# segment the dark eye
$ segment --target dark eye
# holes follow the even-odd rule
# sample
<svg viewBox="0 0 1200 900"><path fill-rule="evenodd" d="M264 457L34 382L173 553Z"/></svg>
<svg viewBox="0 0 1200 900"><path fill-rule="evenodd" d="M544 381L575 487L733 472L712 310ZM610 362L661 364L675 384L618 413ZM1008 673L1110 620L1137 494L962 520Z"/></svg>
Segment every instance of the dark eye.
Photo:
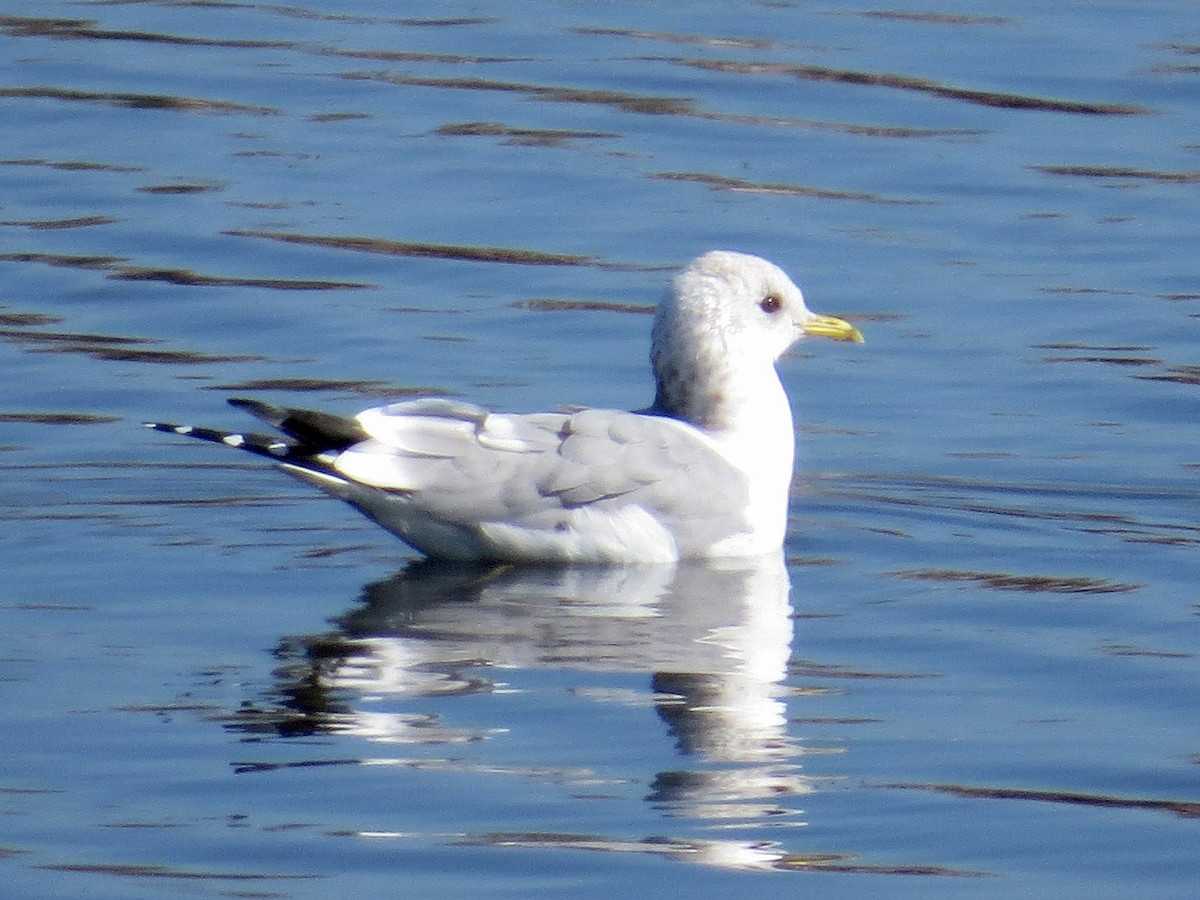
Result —
<svg viewBox="0 0 1200 900"><path fill-rule="evenodd" d="M782 307L782 301L777 295L769 295L760 302L760 308L765 312L771 314L777 313Z"/></svg>

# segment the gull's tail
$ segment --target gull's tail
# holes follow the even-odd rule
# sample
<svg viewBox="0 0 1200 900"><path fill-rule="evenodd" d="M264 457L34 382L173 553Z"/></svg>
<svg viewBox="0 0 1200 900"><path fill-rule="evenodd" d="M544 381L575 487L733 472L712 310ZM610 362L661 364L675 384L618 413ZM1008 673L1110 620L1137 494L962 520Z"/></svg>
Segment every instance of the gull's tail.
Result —
<svg viewBox="0 0 1200 900"><path fill-rule="evenodd" d="M278 406L244 398L229 398L229 403L252 414L264 422L280 430L284 436L247 432L230 432L205 427L159 422L145 422L144 426L153 430L190 437L239 449L283 463L319 472L324 471L337 453L368 437L356 421L326 413Z"/></svg>
<svg viewBox="0 0 1200 900"><path fill-rule="evenodd" d="M337 471L336 462L342 451L370 438L356 420L321 412L279 406L242 398L230 398L230 404L247 411L260 420L278 429L282 435L225 431L211 428L160 422L142 423L149 429L198 439L239 449L271 460L285 473L348 503L406 541L414 526L404 491L400 489L383 489L356 482ZM421 534L429 530L429 526L422 526ZM454 527L446 524L446 531Z"/></svg>

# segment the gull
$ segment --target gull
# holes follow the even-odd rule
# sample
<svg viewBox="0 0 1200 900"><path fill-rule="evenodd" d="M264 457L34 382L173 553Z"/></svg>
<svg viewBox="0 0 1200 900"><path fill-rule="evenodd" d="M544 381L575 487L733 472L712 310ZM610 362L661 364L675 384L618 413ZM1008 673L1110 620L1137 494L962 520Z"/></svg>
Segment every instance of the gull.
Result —
<svg viewBox="0 0 1200 900"><path fill-rule="evenodd" d="M156 422L144 423L149 428L228 445L275 461L281 470L346 502L426 556L457 560L636 563L754 556L780 550L785 534L795 441L790 404L775 367L781 355L805 335L862 343L860 331L845 320L809 311L801 291L781 269L762 258L731 251L709 251L680 269L654 317L650 358L657 388L652 406L638 411L591 409L525 414L497 413L453 398L416 399L368 409L351 418L235 397L228 402L280 431L282 437Z"/></svg>

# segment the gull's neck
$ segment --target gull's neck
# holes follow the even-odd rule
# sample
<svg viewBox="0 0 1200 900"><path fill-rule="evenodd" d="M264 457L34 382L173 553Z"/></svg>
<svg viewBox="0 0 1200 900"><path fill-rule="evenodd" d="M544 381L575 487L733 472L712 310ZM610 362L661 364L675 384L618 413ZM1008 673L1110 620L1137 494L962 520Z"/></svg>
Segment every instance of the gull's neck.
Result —
<svg viewBox="0 0 1200 900"><path fill-rule="evenodd" d="M731 536L718 552L740 555L765 552L779 547L785 536L794 458L794 431L789 401L773 364L760 358L757 365L749 364L735 372L726 368L719 377L670 379L656 367L658 391L652 412L685 421L696 427L746 478L747 500L745 528Z"/></svg>
<svg viewBox="0 0 1200 900"><path fill-rule="evenodd" d="M751 479L785 492L791 478L794 448L793 423L789 401L772 362L762 357L743 357L735 364L727 358L700 359L695 356L656 357L654 361L657 392L651 411L690 423L710 437L734 463L743 468Z"/></svg>

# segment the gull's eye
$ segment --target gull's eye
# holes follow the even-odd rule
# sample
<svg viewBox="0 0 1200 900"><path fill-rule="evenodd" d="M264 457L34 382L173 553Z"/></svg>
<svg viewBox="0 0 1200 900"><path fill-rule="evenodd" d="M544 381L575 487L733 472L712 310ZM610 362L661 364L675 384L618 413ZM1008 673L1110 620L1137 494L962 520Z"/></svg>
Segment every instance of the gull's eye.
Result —
<svg viewBox="0 0 1200 900"><path fill-rule="evenodd" d="M761 301L759 305L762 310L767 313L772 314L779 312L783 305L782 300L776 295L770 294Z"/></svg>

